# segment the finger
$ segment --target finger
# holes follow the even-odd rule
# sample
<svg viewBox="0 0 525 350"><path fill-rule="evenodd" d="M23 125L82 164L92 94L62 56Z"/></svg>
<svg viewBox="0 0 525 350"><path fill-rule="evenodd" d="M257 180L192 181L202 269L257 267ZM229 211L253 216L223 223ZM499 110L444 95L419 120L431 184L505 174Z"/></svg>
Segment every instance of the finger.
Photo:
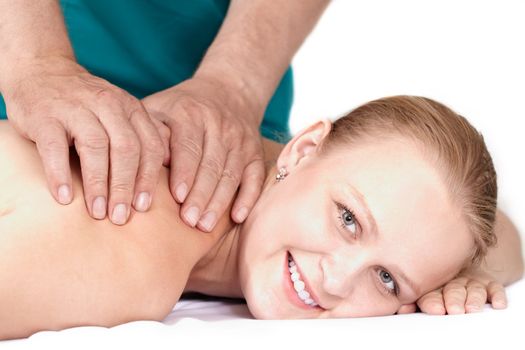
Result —
<svg viewBox="0 0 525 350"><path fill-rule="evenodd" d="M263 159L259 159L253 161L245 167L242 177L239 193L232 208L231 214L233 220L238 223L242 223L251 211L261 192L265 177L265 171Z"/></svg>
<svg viewBox="0 0 525 350"><path fill-rule="evenodd" d="M75 122L71 124L71 133L80 161L85 203L92 217L96 219L104 219L107 212L108 163L109 161L109 141L106 132L94 114L90 113L80 114L74 116Z"/></svg>
<svg viewBox="0 0 525 350"><path fill-rule="evenodd" d="M507 307L507 298L504 286L499 283L495 282L490 282L487 288L488 292L488 298L491 304L494 309L503 309Z"/></svg>
<svg viewBox="0 0 525 350"><path fill-rule="evenodd" d="M428 293L418 299L417 304L421 311L428 314L437 315L444 315L446 312L441 288Z"/></svg>
<svg viewBox="0 0 525 350"><path fill-rule="evenodd" d="M228 150L221 145L219 135L208 131L205 136L204 146L202 159L200 163L194 183L181 209L182 217L188 225L194 227L200 219L204 209L208 204L222 176ZM216 214L209 211L207 221L210 216L215 216L212 220L216 220Z"/></svg>
<svg viewBox="0 0 525 350"><path fill-rule="evenodd" d="M401 306L397 312L397 314L406 314L415 313L417 309L416 303L413 303L409 304L401 305Z"/></svg>
<svg viewBox="0 0 525 350"><path fill-rule="evenodd" d="M66 131L62 125L56 120L51 119L45 121L37 127L33 140L35 141L38 151L42 160L49 188L56 201L62 204L69 204L73 198L71 173L69 161L69 144Z"/></svg>
<svg viewBox="0 0 525 350"><path fill-rule="evenodd" d="M483 307L487 300L487 292L485 287L482 283L475 281L469 281L466 288L467 294L467 298L465 304L465 310L469 313L481 311Z"/></svg>
<svg viewBox="0 0 525 350"><path fill-rule="evenodd" d="M151 204L155 191L163 161L164 155L164 151L163 144L157 129L151 119L140 103L139 105L130 115L130 122L133 127L135 132L138 136L140 144L140 151L139 166L135 185L133 205L135 210L143 212L147 211Z"/></svg>
<svg viewBox="0 0 525 350"><path fill-rule="evenodd" d="M112 102L101 106L98 111L99 118L106 131L109 138L109 164L110 178L109 189L108 212L110 219L114 224L121 225L125 224L129 218L139 164L140 154L140 142L137 135L132 127L124 110Z"/></svg>
<svg viewBox="0 0 525 350"><path fill-rule="evenodd" d="M165 166L169 166L171 157L170 154L170 140L171 132L168 126L162 122L152 117L152 120L160 136L163 146L164 152L163 165Z"/></svg>
<svg viewBox="0 0 525 350"><path fill-rule="evenodd" d="M451 281L444 286L443 291L443 297L445 304L446 309L448 314L461 314L465 313L465 304L467 293L465 286L467 280L459 279L459 278Z"/></svg>
<svg viewBox="0 0 525 350"><path fill-rule="evenodd" d="M202 129L198 128L196 130L192 130L189 125L178 125L174 123L169 125L171 133L170 142L171 161L170 162L170 188L172 195L180 204L186 200L189 190L193 185L198 168L202 157L204 137Z"/></svg>
<svg viewBox="0 0 525 350"><path fill-rule="evenodd" d="M227 157L226 163L223 170L221 179L220 180L207 207L198 223L198 228L204 231L208 232L212 231L218 218L222 217L227 207L231 202L234 195L239 185L241 174L243 167L241 156L238 152L230 151Z"/></svg>

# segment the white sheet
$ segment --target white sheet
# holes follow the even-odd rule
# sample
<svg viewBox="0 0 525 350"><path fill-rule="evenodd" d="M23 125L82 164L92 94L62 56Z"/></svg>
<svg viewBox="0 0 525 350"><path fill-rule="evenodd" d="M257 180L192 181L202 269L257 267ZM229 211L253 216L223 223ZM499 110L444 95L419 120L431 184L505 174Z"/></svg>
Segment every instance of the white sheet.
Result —
<svg viewBox="0 0 525 350"><path fill-rule="evenodd" d="M78 327L56 332L48 331L38 333L27 339L0 343L0 348L40 349L61 348L87 349L108 348L151 348L160 349L203 348L214 349L228 347L235 348L268 349L277 345L281 348L291 346L298 349L349 344L349 349L357 345L411 349L434 349L455 348L460 346L483 349L488 347L514 349L523 345L522 337L525 330L525 279L508 287L509 308L502 310L492 310L488 304L484 311L476 314L433 316L420 313L394 316L346 319L265 321L252 319L245 304L224 300L182 300L163 322L143 321L132 322L112 328L94 327Z"/></svg>

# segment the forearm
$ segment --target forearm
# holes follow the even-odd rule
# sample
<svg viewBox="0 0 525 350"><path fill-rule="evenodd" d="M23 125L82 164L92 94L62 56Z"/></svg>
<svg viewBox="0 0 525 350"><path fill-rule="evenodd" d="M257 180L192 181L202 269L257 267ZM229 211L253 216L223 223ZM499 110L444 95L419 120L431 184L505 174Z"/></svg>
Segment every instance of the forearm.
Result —
<svg viewBox="0 0 525 350"><path fill-rule="evenodd" d="M504 285L507 285L521 278L523 274L523 254L521 250L521 246L519 234L517 230L508 217L498 210L496 217L495 230L497 238L497 243L495 247L489 248L488 253L485 259L478 269L488 274L497 281Z"/></svg>
<svg viewBox="0 0 525 350"><path fill-rule="evenodd" d="M9 0L0 0L0 45L0 91L3 91L5 83L15 73L14 66L22 61L49 56L59 56L74 59L74 54L67 33L59 5L57 0L19 0L15 1Z"/></svg>
<svg viewBox="0 0 525 350"><path fill-rule="evenodd" d="M296 52L317 21L328 4L329 0L284 0L280 1L252 0L232 0L225 20L216 38L204 57L195 75L209 75L218 76L227 81L237 91L247 95L256 104L255 108L259 110L259 123L262 119L262 113Z"/></svg>

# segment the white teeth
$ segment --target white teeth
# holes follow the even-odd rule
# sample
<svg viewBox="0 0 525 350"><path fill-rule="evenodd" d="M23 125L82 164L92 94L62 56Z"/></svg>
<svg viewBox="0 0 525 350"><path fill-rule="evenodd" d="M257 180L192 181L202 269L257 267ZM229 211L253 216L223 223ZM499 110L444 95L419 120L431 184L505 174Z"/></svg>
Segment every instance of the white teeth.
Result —
<svg viewBox="0 0 525 350"><path fill-rule="evenodd" d="M303 291L298 292L298 297L299 295L300 299L304 301L310 297L310 294L305 290L301 290Z"/></svg>
<svg viewBox="0 0 525 350"><path fill-rule="evenodd" d="M300 278L300 277L299 273L295 272L294 271L291 275L291 280L294 282L298 281Z"/></svg>
<svg viewBox="0 0 525 350"><path fill-rule="evenodd" d="M305 283L303 281L299 280L294 282L294 289L298 292L303 291L305 287Z"/></svg>
<svg viewBox="0 0 525 350"><path fill-rule="evenodd" d="M294 288L297 293L298 297L306 304L314 307L318 305L310 296L309 292L305 290L305 283L300 279L300 275L297 268L296 263L292 259L290 255L288 258L288 263L291 281L292 281Z"/></svg>

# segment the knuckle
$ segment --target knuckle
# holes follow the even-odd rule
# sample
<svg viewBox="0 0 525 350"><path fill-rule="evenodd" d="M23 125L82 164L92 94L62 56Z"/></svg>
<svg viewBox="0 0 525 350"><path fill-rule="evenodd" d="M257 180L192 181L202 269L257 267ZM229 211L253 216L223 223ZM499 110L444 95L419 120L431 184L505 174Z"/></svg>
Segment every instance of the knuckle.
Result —
<svg viewBox="0 0 525 350"><path fill-rule="evenodd" d="M458 297L466 294L466 290L463 288L453 288L446 291L445 290L445 295L449 296L450 297Z"/></svg>
<svg viewBox="0 0 525 350"><path fill-rule="evenodd" d="M108 137L103 133L88 133L83 136L85 137L80 137L75 140L76 148L80 154L96 152L104 151L107 152L108 148Z"/></svg>
<svg viewBox="0 0 525 350"><path fill-rule="evenodd" d="M118 153L129 155L135 155L139 153L140 149L140 145L135 136L129 135L117 137L113 140L111 145L112 149Z"/></svg>
<svg viewBox="0 0 525 350"><path fill-rule="evenodd" d="M38 147L39 147L42 151L47 153L55 151L59 149L63 149L65 147L64 146L63 142L56 138L52 137L46 137L39 140L37 140Z"/></svg>
<svg viewBox="0 0 525 350"><path fill-rule="evenodd" d="M134 119L139 119L145 116L145 112L141 104L132 96L130 97L124 97L122 98L125 103L126 103L127 109L128 118L131 120Z"/></svg>
<svg viewBox="0 0 525 350"><path fill-rule="evenodd" d="M157 154L157 153L161 154L162 153L164 149L164 145L161 139L157 137L149 137L145 142L144 140L144 145L143 147L145 152L150 153Z"/></svg>
<svg viewBox="0 0 525 350"><path fill-rule="evenodd" d="M152 184L152 185L156 183L156 177L157 179L159 173L158 170L160 170L160 163L158 168L156 168L148 167L143 169L138 175L137 178L137 182L144 184Z"/></svg>
<svg viewBox="0 0 525 350"><path fill-rule="evenodd" d="M106 187L107 180L107 176L105 174L101 173L97 173L89 172L85 177L84 182L85 186L89 188L102 188Z"/></svg>
<svg viewBox="0 0 525 350"><path fill-rule="evenodd" d="M142 110L142 106L139 100L134 96L129 93L125 90L120 88L116 88L118 89L115 92L119 99L125 103L130 106L132 111L138 110Z"/></svg>
<svg viewBox="0 0 525 350"><path fill-rule="evenodd" d="M208 157L202 160L201 166L202 168L207 170L209 174L213 176L215 180L219 181L221 176L222 165L216 158L212 157Z"/></svg>
<svg viewBox="0 0 525 350"><path fill-rule="evenodd" d="M133 185L130 183L125 182L121 181L115 181L115 182L111 184L111 191L114 193L131 193L133 188Z"/></svg>
<svg viewBox="0 0 525 350"><path fill-rule="evenodd" d="M452 281L445 285L444 290L445 292L452 291L465 288L464 287L464 285L455 280L452 280Z"/></svg>
<svg viewBox="0 0 525 350"><path fill-rule="evenodd" d="M467 303L468 304L483 304L486 299L479 295L474 295L470 297L469 296Z"/></svg>
<svg viewBox="0 0 525 350"><path fill-rule="evenodd" d="M105 104L108 103L112 103L114 102L115 94L112 90L106 87L102 87L95 91L95 96L97 97L98 101Z"/></svg>
<svg viewBox="0 0 525 350"><path fill-rule="evenodd" d="M196 143L193 139L185 137L181 137L177 142L176 146L180 148L183 151L190 155L193 159L198 160L200 160L202 156L202 149L200 145Z"/></svg>
<svg viewBox="0 0 525 350"><path fill-rule="evenodd" d="M240 181L240 175L236 172L230 169L224 169L222 173L222 178L233 183L239 183Z"/></svg>
<svg viewBox="0 0 525 350"><path fill-rule="evenodd" d="M468 291L471 292L475 292L482 293L486 291L486 290L484 286L478 283L479 284L470 284L468 287Z"/></svg>
<svg viewBox="0 0 525 350"><path fill-rule="evenodd" d="M500 290L504 290L504 286L499 283L494 281L491 281L488 286L489 289L492 289L496 291Z"/></svg>

